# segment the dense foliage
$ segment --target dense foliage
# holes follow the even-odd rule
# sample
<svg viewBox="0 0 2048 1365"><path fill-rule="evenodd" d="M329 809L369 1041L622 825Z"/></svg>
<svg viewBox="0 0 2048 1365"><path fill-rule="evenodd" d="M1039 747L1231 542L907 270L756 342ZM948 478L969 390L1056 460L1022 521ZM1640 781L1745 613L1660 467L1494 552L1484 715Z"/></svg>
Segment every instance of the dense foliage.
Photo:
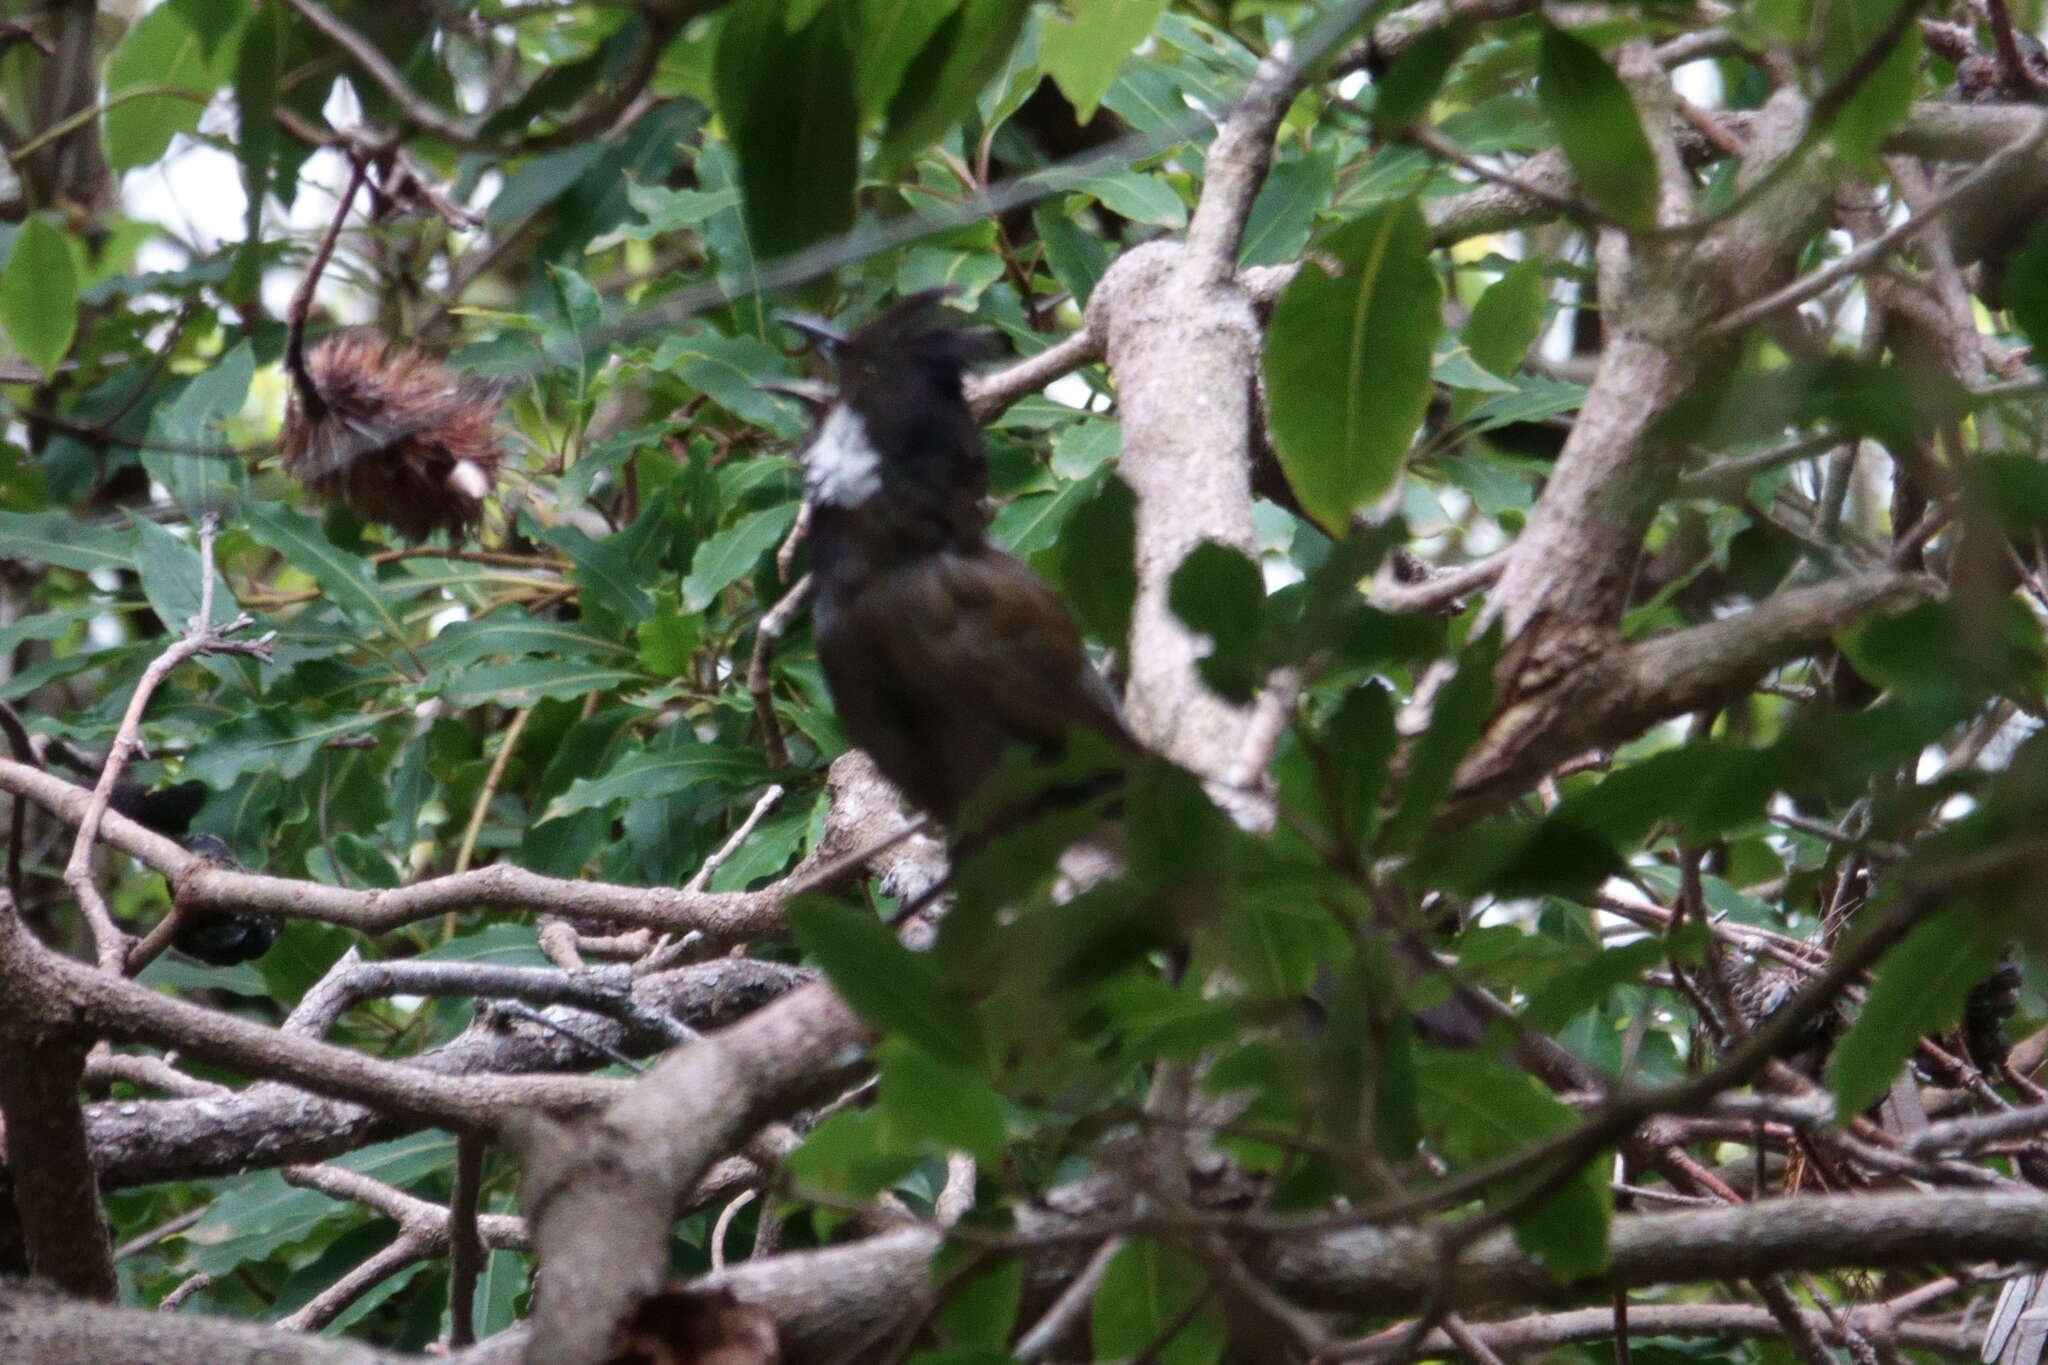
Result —
<svg viewBox="0 0 2048 1365"><path fill-rule="evenodd" d="M2024 348L2048 329L2041 63L2005 14L1865 0L1540 7L1508 0L1392 7L1218 0L645 0L640 4L59 0L0 23L0 687L46 768L90 788L147 669L209 609L269 650L182 661L149 697L131 780L204 785L192 827L270 877L374 893L501 863L557 878L712 895L559 910L501 883L393 912L236 883L286 920L266 954L229 966L158 956L139 984L268 1027L318 997L328 1040L370 1058L443 1060L495 1032L555 1041L505 1071L629 1071L682 1036L570 993L579 955L710 973L734 954L775 970L666 1014L723 1025L820 970L877 1034L865 1061L812 1067L848 1094L749 1098L793 1145L683 1204L668 1269L687 1281L749 1245L770 1289L777 1257L965 1215L926 1279L868 1287L889 1308L784 1342L802 1359L918 1351L997 1361L1056 1299L1098 1247L1092 1310L1030 1358L1293 1359L1411 1321L1361 1354L1481 1352L1488 1320L1549 1322L1526 1283L1454 1288L1495 1229L1558 1281L1640 1286L1638 1350L1703 1360L1828 1359L1827 1340L1959 1352L1968 1288L1843 1328L1798 1313L1889 1298L2024 1242L1892 1244L1841 1200L1795 1249L1643 1264L1609 1235L1636 1211L1946 1185L2032 1199L2037 1129L1916 1146L1932 1121L2035 1103L2042 998L2030 962L2044 810L2041 390ZM902 874L780 899L830 856L841 737L802 613L801 399L776 388L820 373L776 308L855 318L934 285L1019 357L981 382L995 536L1063 593L1112 676L1149 687L1134 617L1154 589L1203 644L1200 683L1246 738L1219 749L1131 699L1141 734L1188 768L1144 767L1116 796L1008 835L956 871L934 934L889 931L925 887ZM83 1066L86 1131L126 1304L322 1328L408 1352L451 1337L447 1238L351 1281L401 1233L395 1196L520 1215L518 1161L489 1142L472 1181L437 1117L171 1015L64 1021L0 983L0 1067L24 1066L42 1037L117 1043ZM473 532L411 543L292 480L278 463L294 293L313 270L310 336L362 325L491 382L503 462ZM1124 253L1184 233L1227 179L1257 189L1216 285L1264 330L1258 372L1177 374L1089 306ZM1155 405L1256 392L1259 423L1225 480L1257 489L1243 528L1162 565L1146 548L1147 484L1120 476L1141 382ZM14 761L0 782L29 813L16 915L42 943L119 974L66 872L75 825ZM1351 1224L1427 1227L1445 1293L1288 1264L1285 1246ZM456 1282L479 1339L528 1315L531 1241L501 1227ZM99 848L84 865L119 926L140 937L172 910L169 853ZM1057 847L1113 808L1124 866L1055 896ZM307 1126L267 1079L364 1102L384 1117ZM1279 89L1270 169L1217 132ZM279 1138L222 1155L229 1089ZM1614 1321L1523 1341L1604 1360ZM30 1182L19 1089L5 1095L10 1189ZM39 1234L0 1214L0 1270L26 1269ZM362 960L440 963L478 973L356 979ZM1656 1307L1725 1306L1689 1327Z"/></svg>

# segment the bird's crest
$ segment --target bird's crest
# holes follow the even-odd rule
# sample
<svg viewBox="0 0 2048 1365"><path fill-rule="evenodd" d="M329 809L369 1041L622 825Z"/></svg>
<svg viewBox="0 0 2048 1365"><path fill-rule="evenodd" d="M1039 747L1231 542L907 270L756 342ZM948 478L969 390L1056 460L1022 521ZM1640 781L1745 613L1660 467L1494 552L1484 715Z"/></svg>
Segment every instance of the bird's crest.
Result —
<svg viewBox="0 0 2048 1365"><path fill-rule="evenodd" d="M962 316L942 303L957 291L947 285L907 295L849 336L843 348L848 357L941 365L963 371L995 359L1007 350L1000 336L989 329L960 327Z"/></svg>

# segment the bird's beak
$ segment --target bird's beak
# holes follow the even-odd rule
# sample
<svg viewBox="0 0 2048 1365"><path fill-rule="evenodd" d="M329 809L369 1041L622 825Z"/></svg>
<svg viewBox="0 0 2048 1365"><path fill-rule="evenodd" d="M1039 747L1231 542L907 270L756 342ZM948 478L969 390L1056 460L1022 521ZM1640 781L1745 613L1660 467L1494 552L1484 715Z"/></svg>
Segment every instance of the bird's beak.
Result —
<svg viewBox="0 0 2048 1365"><path fill-rule="evenodd" d="M834 395L831 387L818 381L803 379L769 379L756 382L755 387L759 390L788 397L796 400L814 412L821 411L830 405Z"/></svg>
<svg viewBox="0 0 2048 1365"><path fill-rule="evenodd" d="M824 319L810 315L784 312L777 314L777 320L806 337L829 358L838 347L844 344L846 338L842 332Z"/></svg>

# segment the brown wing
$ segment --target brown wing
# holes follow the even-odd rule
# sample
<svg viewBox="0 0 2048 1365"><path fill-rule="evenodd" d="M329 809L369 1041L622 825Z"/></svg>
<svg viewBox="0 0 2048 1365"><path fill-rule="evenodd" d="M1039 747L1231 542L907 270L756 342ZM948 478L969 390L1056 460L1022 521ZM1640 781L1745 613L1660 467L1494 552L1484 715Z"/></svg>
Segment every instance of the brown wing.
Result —
<svg viewBox="0 0 2048 1365"><path fill-rule="evenodd" d="M1087 659L1078 626L1060 598L1015 557L986 547L972 554L944 554L926 562L932 570L905 576L914 584L904 605L933 647L915 656L940 661L950 690L973 700L1012 740L1057 745L1075 725L1087 727L1121 744L1131 743L1110 693Z"/></svg>
<svg viewBox="0 0 2048 1365"><path fill-rule="evenodd" d="M1075 726L1091 729L1123 747L1137 747L1122 724L1108 690L1088 663L1075 622L1055 594L1018 561L998 550L931 556L876 576L820 623L819 646L844 729L911 798L946 820L996 765L1005 749L1018 742L1056 750Z"/></svg>

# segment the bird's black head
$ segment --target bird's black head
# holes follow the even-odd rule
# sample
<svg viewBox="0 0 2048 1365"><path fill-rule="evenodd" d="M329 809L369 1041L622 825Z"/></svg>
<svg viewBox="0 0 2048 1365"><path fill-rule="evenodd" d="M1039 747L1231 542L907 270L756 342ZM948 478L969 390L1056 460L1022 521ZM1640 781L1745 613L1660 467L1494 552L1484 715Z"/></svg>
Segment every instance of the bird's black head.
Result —
<svg viewBox="0 0 2048 1365"><path fill-rule="evenodd" d="M838 397L825 411L804 450L808 489L814 501L827 506L855 507L888 486L972 486L977 496L985 478L979 433L962 391L964 373L1000 353L1001 343L993 333L959 327L958 316L940 304L953 291L942 288L911 294L853 333L843 335L827 323L807 318L785 318L789 325L813 339L835 370Z"/></svg>

